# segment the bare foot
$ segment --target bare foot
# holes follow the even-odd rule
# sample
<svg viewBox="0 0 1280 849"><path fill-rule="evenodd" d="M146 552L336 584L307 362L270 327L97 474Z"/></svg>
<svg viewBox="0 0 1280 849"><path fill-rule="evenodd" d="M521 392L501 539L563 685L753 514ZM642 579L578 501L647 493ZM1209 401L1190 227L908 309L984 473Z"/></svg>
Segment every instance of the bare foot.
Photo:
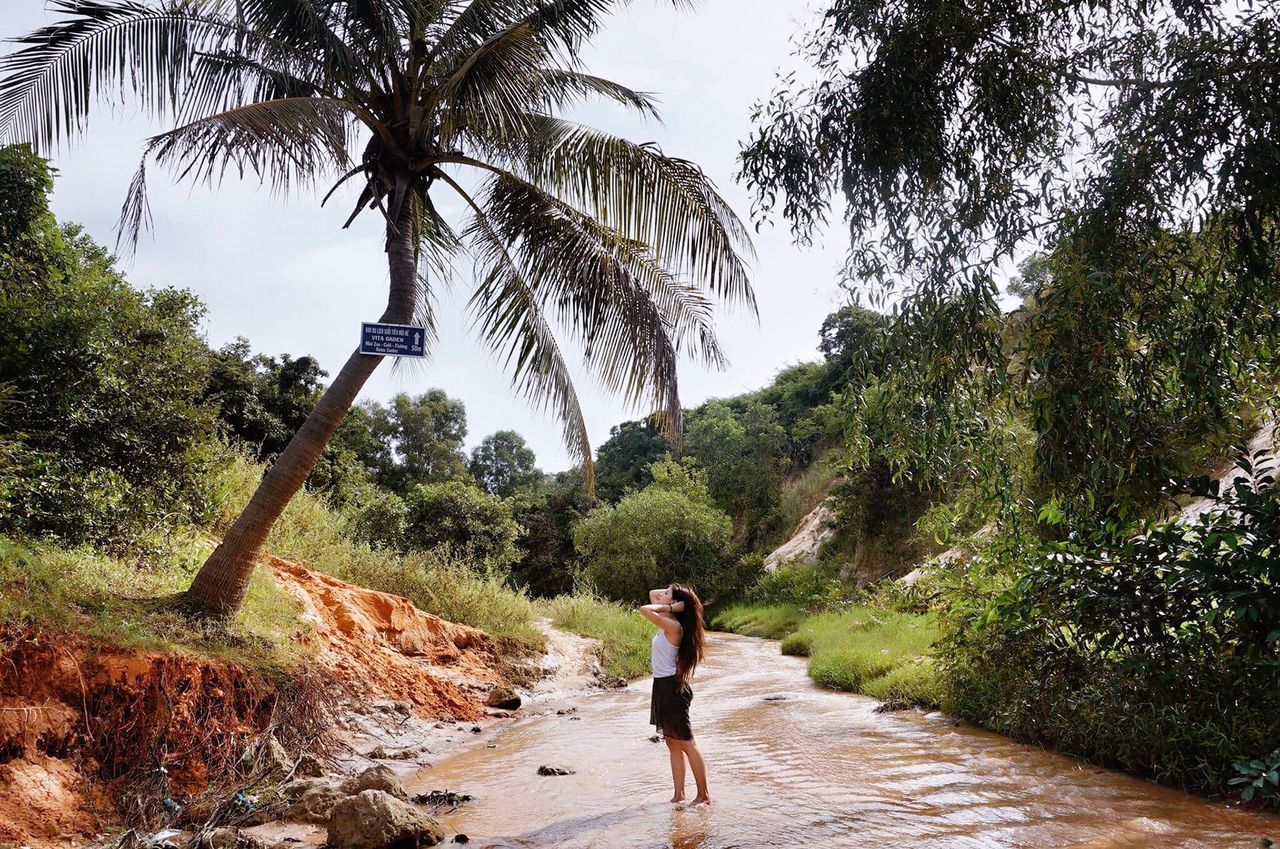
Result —
<svg viewBox="0 0 1280 849"><path fill-rule="evenodd" d="M702 805L711 805L712 801L709 796L699 795L694 798L690 804L691 807Z"/></svg>
<svg viewBox="0 0 1280 849"><path fill-rule="evenodd" d="M684 795L676 795L669 801L673 804L678 804L686 802Z"/></svg>

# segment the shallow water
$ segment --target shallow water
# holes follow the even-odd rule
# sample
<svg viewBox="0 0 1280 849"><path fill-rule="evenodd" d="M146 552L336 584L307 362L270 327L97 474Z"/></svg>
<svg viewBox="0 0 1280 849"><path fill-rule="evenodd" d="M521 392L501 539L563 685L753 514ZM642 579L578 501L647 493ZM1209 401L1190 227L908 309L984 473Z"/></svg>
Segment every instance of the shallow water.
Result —
<svg viewBox="0 0 1280 849"><path fill-rule="evenodd" d="M551 715L516 724L494 738L497 747L466 751L414 777L415 789L447 788L476 795L477 800L440 819L449 833L462 832L478 847L672 847L676 849L718 849L786 846L851 847L922 846L935 847L1256 847L1262 835L1280 836L1280 820L1240 811L953 723L945 717L908 712L876 714L873 699L815 689L806 678L804 660L779 656L777 643L719 634L710 637L708 660L697 676L692 711L695 734L709 766L713 807L679 810L667 802L672 790L665 746L651 742L647 722L648 681L638 681L626 690L585 696L577 701L580 719ZM573 767L575 775L539 778L536 767L549 763ZM769 695L786 695L786 700L764 701Z"/></svg>

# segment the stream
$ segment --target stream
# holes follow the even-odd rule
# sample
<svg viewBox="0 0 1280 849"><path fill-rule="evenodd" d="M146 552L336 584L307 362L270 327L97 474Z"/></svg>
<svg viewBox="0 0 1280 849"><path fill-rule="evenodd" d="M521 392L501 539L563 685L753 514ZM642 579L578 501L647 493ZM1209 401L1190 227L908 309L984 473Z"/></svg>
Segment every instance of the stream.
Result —
<svg viewBox="0 0 1280 849"><path fill-rule="evenodd" d="M1280 834L1279 819L1239 810L1032 747L932 714L911 711L877 714L874 699L818 689L807 680L805 660L779 655L777 642L714 633L709 636L707 660L696 676L692 716L695 734L708 765L713 807L681 810L670 804L671 785L665 745L650 741L647 679L638 680L627 689L581 696L575 714L533 717L504 729L486 746L464 751L409 778L414 792L446 788L475 795L475 800L439 818L449 834L464 833L476 847L666 847L692 849L817 846L862 847L1257 847ZM544 763L575 769L573 775L541 777L535 771Z"/></svg>

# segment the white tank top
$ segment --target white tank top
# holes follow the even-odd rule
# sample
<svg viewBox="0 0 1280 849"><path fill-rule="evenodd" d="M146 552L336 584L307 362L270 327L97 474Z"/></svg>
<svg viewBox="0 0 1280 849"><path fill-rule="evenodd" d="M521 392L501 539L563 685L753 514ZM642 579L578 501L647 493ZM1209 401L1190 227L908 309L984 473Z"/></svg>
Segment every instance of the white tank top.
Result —
<svg viewBox="0 0 1280 849"><path fill-rule="evenodd" d="M677 675L677 663L678 647L671 644L663 631L659 630L654 636L651 647L651 663L653 678L673 676Z"/></svg>

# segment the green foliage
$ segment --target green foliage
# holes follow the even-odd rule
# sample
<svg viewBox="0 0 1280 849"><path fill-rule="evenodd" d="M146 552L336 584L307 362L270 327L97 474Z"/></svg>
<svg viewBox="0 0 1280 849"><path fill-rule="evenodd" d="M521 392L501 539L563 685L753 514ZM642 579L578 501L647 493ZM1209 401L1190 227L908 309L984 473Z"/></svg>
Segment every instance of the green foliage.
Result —
<svg viewBox="0 0 1280 849"><path fill-rule="evenodd" d="M1061 543L1036 545L1032 539L994 547L967 568L971 575L1005 575L977 593L952 592L944 663L953 682L957 709L966 717L1020 739L1044 743L1107 764L1201 791L1222 792L1237 760L1261 757L1280 736L1273 695L1280 690L1280 613L1275 592L1280 498L1270 486L1270 470L1260 467L1222 496L1216 508L1190 524L1158 523L1121 536L1095 537L1074 533Z"/></svg>
<svg viewBox="0 0 1280 849"><path fill-rule="evenodd" d="M795 631L805 614L799 606L779 604L775 605L762 604L737 603L715 609L710 621L712 628L749 636L781 640Z"/></svg>
<svg viewBox="0 0 1280 849"><path fill-rule="evenodd" d="M558 628L584 636L599 639L602 643L602 667L608 674L629 680L650 673L650 645L654 632L653 626L632 607L579 593L559 596L546 603L552 624Z"/></svg>
<svg viewBox="0 0 1280 849"><path fill-rule="evenodd" d="M834 570L825 565L784 563L773 571L764 573L758 582L745 594L745 599L753 604L771 606L789 606L810 611L827 608L851 599L853 593L840 579Z"/></svg>
<svg viewBox="0 0 1280 849"><path fill-rule="evenodd" d="M526 493L516 499L515 519L523 530L519 542L522 558L512 566L511 574L514 581L535 596L546 598L574 591L582 567L574 546L572 526L588 512L593 501L587 495L581 470L574 470L545 478L536 491Z"/></svg>
<svg viewBox="0 0 1280 849"><path fill-rule="evenodd" d="M536 465L536 456L519 433L509 430L497 432L485 438L472 452L469 467L470 473L490 494L509 499L519 491L537 485L542 481L543 475Z"/></svg>
<svg viewBox="0 0 1280 849"><path fill-rule="evenodd" d="M444 390L434 389L416 396L399 393L385 406L373 401L360 405L377 440L378 452L365 458L379 484L406 496L415 485L438 483L469 476L463 445L466 435L466 416L463 402L448 397Z"/></svg>
<svg viewBox="0 0 1280 849"><path fill-rule="evenodd" d="M629 492L642 489L652 481L650 467L673 450L671 442L648 421L628 421L611 428L609 439L599 447L596 460L596 493L604 502L615 503Z"/></svg>
<svg viewBox="0 0 1280 849"><path fill-rule="evenodd" d="M835 689L866 693L899 704L907 703L935 707L942 703L941 677L934 674L929 655L941 632L931 617L864 607L854 607L844 611L819 614L805 619L796 631L782 642L783 653L809 656L809 676L819 685Z"/></svg>
<svg viewBox="0 0 1280 849"><path fill-rule="evenodd" d="M646 598L649 589L677 581L693 584L705 601L734 590L738 579L727 552L732 532L731 519L712 502L707 490L706 475L667 459L652 465L653 483L644 489L626 496L615 506L605 505L594 509L574 526L574 543L585 563L584 575L589 584L608 598L627 601Z"/></svg>
<svg viewBox="0 0 1280 849"><path fill-rule="evenodd" d="M849 304L827 316L821 327L819 346L831 375L832 386L841 387L853 382L859 382L876 373L871 366L874 357L879 348L881 337L889 326L886 316L856 304Z"/></svg>
<svg viewBox="0 0 1280 849"><path fill-rule="evenodd" d="M1237 776L1228 780L1228 785L1239 788L1241 799L1246 802L1256 799L1268 801L1274 803L1280 801L1280 748L1263 758L1258 758L1233 764Z"/></svg>
<svg viewBox="0 0 1280 849"><path fill-rule="evenodd" d="M47 210L39 205L49 181L46 165L19 148L0 150L4 179L23 185L26 199L16 198L8 213L33 215L23 235L0 244L0 434L5 464L0 469L0 529L58 536L70 542L122 543L141 540L149 530L174 526L196 509L190 497L199 468L199 444L212 432L212 419L198 402L208 369L206 350L195 328L203 309L190 293L172 289L137 292L119 275L109 254L75 227L58 228ZM18 230L23 225L14 218L4 225Z"/></svg>
<svg viewBox="0 0 1280 849"><path fill-rule="evenodd" d="M43 627L98 639L115 646L166 651L180 650L208 657L224 657L255 667L278 670L295 669L307 659L297 633L304 628L298 621L298 604L265 574L253 577L245 604L231 622L193 622L180 611L176 601L212 545L192 531L153 542L154 555L137 562L111 557L86 547L72 548L46 542L29 542L0 536L0 624Z"/></svg>
<svg viewBox="0 0 1280 849"><path fill-rule="evenodd" d="M787 439L774 408L750 400L741 414L735 413L726 403L710 402L690 416L684 443L684 456L693 459L706 470L708 491L717 504L732 516L739 531L749 540L777 507L787 458Z"/></svg>
<svg viewBox="0 0 1280 849"><path fill-rule="evenodd" d="M0 148L0 253L21 253L16 248L18 243L36 236L40 230L51 228L52 216L48 207L48 196L53 187L53 173L46 160L35 155L29 145L8 145Z"/></svg>
<svg viewBox="0 0 1280 849"><path fill-rule="evenodd" d="M405 499L406 513L405 545L410 549L427 550L446 545L460 556L481 564L488 564L495 568L505 568L520 557L514 543L521 530L514 520L511 502L490 494L469 482L453 480L437 484L419 484L410 491Z"/></svg>

